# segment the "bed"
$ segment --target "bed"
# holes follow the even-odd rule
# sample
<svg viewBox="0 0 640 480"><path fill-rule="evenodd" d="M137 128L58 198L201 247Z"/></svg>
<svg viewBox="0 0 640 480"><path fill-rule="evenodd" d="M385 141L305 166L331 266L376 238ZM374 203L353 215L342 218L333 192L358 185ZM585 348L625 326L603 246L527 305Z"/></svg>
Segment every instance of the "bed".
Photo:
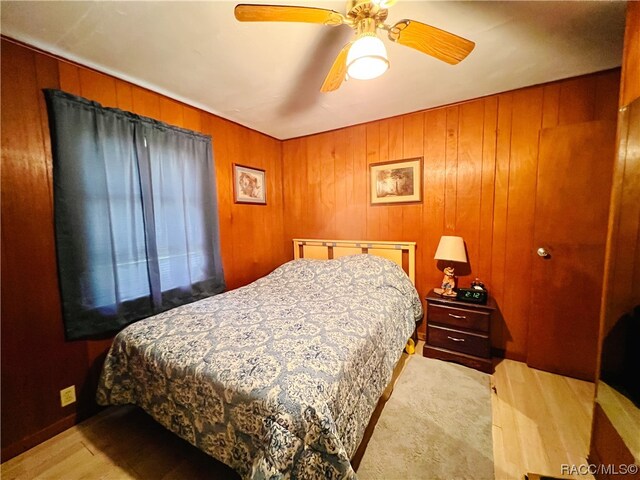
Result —
<svg viewBox="0 0 640 480"><path fill-rule="evenodd" d="M99 405L136 404L171 431L236 470L245 479L356 479L351 460L362 440L367 426L405 345L422 315L422 305L411 279L400 266L411 272L414 245L389 242L347 242L294 240L294 260L275 269L272 273L242 288L185 305L130 325L117 335L106 358L97 393Z"/></svg>

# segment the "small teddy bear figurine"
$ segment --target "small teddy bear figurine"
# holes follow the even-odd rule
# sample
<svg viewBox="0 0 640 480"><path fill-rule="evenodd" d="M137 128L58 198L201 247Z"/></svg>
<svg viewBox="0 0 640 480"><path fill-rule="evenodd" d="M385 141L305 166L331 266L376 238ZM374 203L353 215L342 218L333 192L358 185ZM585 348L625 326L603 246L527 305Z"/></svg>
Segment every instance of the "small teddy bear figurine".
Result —
<svg viewBox="0 0 640 480"><path fill-rule="evenodd" d="M453 296L457 295L452 291L455 286L454 269L451 267L445 267L444 270L444 277L442 283L442 288L444 291L441 295L449 296Z"/></svg>

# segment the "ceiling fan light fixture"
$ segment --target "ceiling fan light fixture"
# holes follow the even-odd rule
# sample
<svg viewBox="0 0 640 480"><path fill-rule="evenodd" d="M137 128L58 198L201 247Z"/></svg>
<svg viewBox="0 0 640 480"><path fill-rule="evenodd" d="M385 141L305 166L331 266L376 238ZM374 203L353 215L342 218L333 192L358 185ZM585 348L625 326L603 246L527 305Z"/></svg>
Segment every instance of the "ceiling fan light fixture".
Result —
<svg viewBox="0 0 640 480"><path fill-rule="evenodd" d="M396 0L373 0L372 3L378 6L383 9L387 9L394 5L398 1Z"/></svg>
<svg viewBox="0 0 640 480"><path fill-rule="evenodd" d="M349 77L362 80L372 79L381 76L389 67L386 49L382 40L372 33L366 33L359 37L350 47L347 57L347 72Z"/></svg>

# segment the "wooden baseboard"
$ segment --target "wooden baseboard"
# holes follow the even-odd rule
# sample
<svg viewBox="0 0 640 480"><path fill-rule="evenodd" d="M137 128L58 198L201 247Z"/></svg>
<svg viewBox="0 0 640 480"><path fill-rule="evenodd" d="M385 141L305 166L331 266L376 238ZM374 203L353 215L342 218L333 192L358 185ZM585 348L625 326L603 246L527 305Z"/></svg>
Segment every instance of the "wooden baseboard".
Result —
<svg viewBox="0 0 640 480"><path fill-rule="evenodd" d="M527 358L525 354L515 353L510 352L506 350L502 358L506 358L507 359L521 362L526 363Z"/></svg>

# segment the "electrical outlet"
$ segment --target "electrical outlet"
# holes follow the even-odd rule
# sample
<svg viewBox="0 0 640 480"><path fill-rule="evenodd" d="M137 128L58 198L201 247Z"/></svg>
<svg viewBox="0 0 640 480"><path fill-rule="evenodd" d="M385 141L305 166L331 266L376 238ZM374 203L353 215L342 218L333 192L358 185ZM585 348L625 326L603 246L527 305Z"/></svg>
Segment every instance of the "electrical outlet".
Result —
<svg viewBox="0 0 640 480"><path fill-rule="evenodd" d="M73 403L76 401L75 385L70 386L64 389L60 390L60 398L61 406L64 407Z"/></svg>

